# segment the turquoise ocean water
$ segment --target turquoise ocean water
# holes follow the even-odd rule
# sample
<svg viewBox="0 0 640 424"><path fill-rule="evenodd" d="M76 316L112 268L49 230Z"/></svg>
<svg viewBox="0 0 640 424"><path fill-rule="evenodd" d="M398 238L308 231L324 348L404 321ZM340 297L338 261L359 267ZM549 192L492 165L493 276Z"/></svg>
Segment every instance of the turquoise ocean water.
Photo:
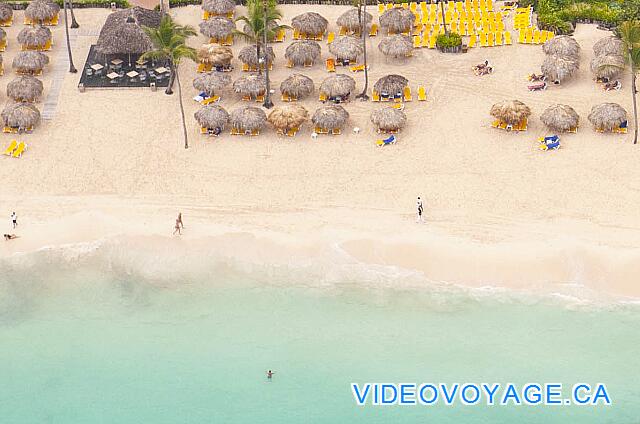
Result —
<svg viewBox="0 0 640 424"><path fill-rule="evenodd" d="M322 272L258 267L232 265L206 257L188 259L198 265L193 273L153 261L140 262L140 270L100 248L88 254L74 255L57 252L36 253L1 262L0 298L0 422L4 424L57 423L64 424L97 423L265 423L640 423L640 306L616 303L594 304L550 296L519 295L500 292L480 294L428 283L403 285L403 276L372 279L348 273L328 283ZM501 382L606 383L614 404L607 407L508 407L466 406L356 407L350 388L351 382ZM277 371L271 383L264 376L267 368Z"/></svg>

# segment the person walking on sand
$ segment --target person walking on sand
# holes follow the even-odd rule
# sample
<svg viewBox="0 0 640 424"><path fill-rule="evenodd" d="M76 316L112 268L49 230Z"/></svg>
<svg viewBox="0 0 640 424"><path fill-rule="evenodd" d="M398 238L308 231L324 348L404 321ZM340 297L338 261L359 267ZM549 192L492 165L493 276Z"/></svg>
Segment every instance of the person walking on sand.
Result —
<svg viewBox="0 0 640 424"><path fill-rule="evenodd" d="M11 218L14 230L16 228L18 224L17 223L17 215L15 211L13 211L11 215Z"/></svg>
<svg viewBox="0 0 640 424"><path fill-rule="evenodd" d="M420 196L418 196L417 198L416 207L417 209L416 214L417 212L416 218L416 222L420 222L420 223L424 222L423 217L423 203Z"/></svg>
<svg viewBox="0 0 640 424"><path fill-rule="evenodd" d="M176 220L173 234L174 236L177 232L178 235L181 235L181 231L180 222L177 218Z"/></svg>
<svg viewBox="0 0 640 424"><path fill-rule="evenodd" d="M183 228L184 230L184 225L182 220L182 216L181 211L178 215L177 220L177 224L178 222L182 230Z"/></svg>

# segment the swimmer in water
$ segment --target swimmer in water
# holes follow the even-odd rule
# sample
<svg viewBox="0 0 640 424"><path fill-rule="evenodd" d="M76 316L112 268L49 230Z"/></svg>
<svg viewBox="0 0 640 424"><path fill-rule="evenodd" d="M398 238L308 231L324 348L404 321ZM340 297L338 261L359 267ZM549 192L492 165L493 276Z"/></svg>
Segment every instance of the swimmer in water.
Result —
<svg viewBox="0 0 640 424"><path fill-rule="evenodd" d="M268 370L267 373L267 377L270 381L272 379L274 372L272 370Z"/></svg>

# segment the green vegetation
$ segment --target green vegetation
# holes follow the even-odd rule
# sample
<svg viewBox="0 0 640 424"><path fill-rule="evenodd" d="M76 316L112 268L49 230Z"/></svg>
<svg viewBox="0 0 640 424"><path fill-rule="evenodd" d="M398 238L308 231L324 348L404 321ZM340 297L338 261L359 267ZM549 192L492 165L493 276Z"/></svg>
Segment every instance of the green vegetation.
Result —
<svg viewBox="0 0 640 424"><path fill-rule="evenodd" d="M97 7L109 7L112 2L116 4L117 7L122 8L126 8L131 6L127 0L73 0L72 5L74 8ZM27 7L31 0L11 0L6 2L11 5L16 5L18 9L23 9ZM62 8L63 6L63 0L52 0L56 3Z"/></svg>
<svg viewBox="0 0 640 424"><path fill-rule="evenodd" d="M449 49L459 47L462 43L462 39L460 35L456 33L451 33L447 34L441 34L437 36L436 42L436 46L441 49Z"/></svg>
<svg viewBox="0 0 640 424"><path fill-rule="evenodd" d="M570 33L578 22L596 23L613 28L624 20L637 19L640 14L640 0L583 0L579 1L567 0L522 0L518 3L522 6L533 6L538 15L538 24L539 28L550 30L560 34Z"/></svg>
<svg viewBox="0 0 640 424"><path fill-rule="evenodd" d="M631 68L632 77L631 82L631 88L633 108L634 124L634 144L637 144L638 136L638 129L637 92L636 81L638 72L640 69L640 20L635 20L633 21L624 21L617 29L617 36L624 42L624 49L627 57L627 61Z"/></svg>

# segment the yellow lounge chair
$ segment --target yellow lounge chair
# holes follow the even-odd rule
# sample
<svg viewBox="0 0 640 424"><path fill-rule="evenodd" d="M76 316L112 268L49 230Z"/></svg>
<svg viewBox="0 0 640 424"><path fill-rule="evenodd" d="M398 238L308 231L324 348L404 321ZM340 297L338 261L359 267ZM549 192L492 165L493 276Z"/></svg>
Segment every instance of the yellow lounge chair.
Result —
<svg viewBox="0 0 640 424"><path fill-rule="evenodd" d="M301 35L299 31L294 29L293 35L293 39L298 40L302 39L301 38Z"/></svg>
<svg viewBox="0 0 640 424"><path fill-rule="evenodd" d="M405 102L411 102L412 100L412 95L411 90L409 86L405 86L403 90L403 97Z"/></svg>
<svg viewBox="0 0 640 424"><path fill-rule="evenodd" d="M16 148L17 146L17 142L16 140L12 140L10 144L4 152L3 154L8 156L12 156L11 155Z"/></svg>
<svg viewBox="0 0 640 424"><path fill-rule="evenodd" d="M281 100L284 102L291 102L291 98L289 94L285 93L282 93L281 96Z"/></svg>
<svg viewBox="0 0 640 424"><path fill-rule="evenodd" d="M243 95L242 98L243 101L251 101L252 99L251 95Z"/></svg>
<svg viewBox="0 0 640 424"><path fill-rule="evenodd" d="M475 33L470 36L468 47L471 48L472 48L476 46L477 36Z"/></svg>
<svg viewBox="0 0 640 424"><path fill-rule="evenodd" d="M331 44L334 41L335 37L335 33L333 32L329 32L328 35L327 40L327 44Z"/></svg>
<svg viewBox="0 0 640 424"><path fill-rule="evenodd" d="M221 40L220 44L224 46L232 46L233 44L233 36L234 35L230 34L223 40Z"/></svg>
<svg viewBox="0 0 640 424"><path fill-rule="evenodd" d="M437 37L436 35L432 35L429 40L429 43L428 48L430 49L434 49L436 45Z"/></svg>
<svg viewBox="0 0 640 424"><path fill-rule="evenodd" d="M540 44L541 42L541 33L539 30L535 30L533 36L533 44Z"/></svg>
<svg viewBox="0 0 640 424"><path fill-rule="evenodd" d="M280 29L282 30L279 30L275 37L275 42L284 42L286 33L284 29Z"/></svg>
<svg viewBox="0 0 640 424"><path fill-rule="evenodd" d="M377 24L373 23L370 30L369 35L371 37L377 36L379 27L378 26Z"/></svg>
<svg viewBox="0 0 640 424"><path fill-rule="evenodd" d="M362 65L358 65L352 66L350 67L350 71L356 73L356 72L360 72L365 70L365 66L363 63Z"/></svg>
<svg viewBox="0 0 640 424"><path fill-rule="evenodd" d="M260 134L260 130L259 129L255 129L250 132L250 136L258 136Z"/></svg>
<svg viewBox="0 0 640 424"><path fill-rule="evenodd" d="M525 34L525 44L532 44L533 42L533 33L531 30L527 30Z"/></svg>
<svg viewBox="0 0 640 424"><path fill-rule="evenodd" d="M414 35L413 38L413 48L421 48L422 46L422 37L419 35Z"/></svg>
<svg viewBox="0 0 640 424"><path fill-rule="evenodd" d="M8 27L12 26L13 21L13 17L10 17L10 18L4 21L0 21L0 27Z"/></svg>
<svg viewBox="0 0 640 424"><path fill-rule="evenodd" d="M297 128L291 128L286 131L286 135L289 137L294 137L297 133L299 129Z"/></svg>
<svg viewBox="0 0 640 424"><path fill-rule="evenodd" d="M218 101L219 99L220 101L220 96L216 95L213 96L205 99L200 102L203 105L207 105Z"/></svg>
<svg viewBox="0 0 640 424"><path fill-rule="evenodd" d="M378 3L378 11L379 15L382 15L385 11L385 4L383 3Z"/></svg>
<svg viewBox="0 0 640 424"><path fill-rule="evenodd" d="M210 18L210 13L207 11L203 11L202 19L206 21L207 20Z"/></svg>
<svg viewBox="0 0 640 424"><path fill-rule="evenodd" d="M503 44L503 33L501 32L496 32L495 35L495 46L502 46Z"/></svg>
<svg viewBox="0 0 640 424"><path fill-rule="evenodd" d="M208 132L208 128L204 127L201 127L201 133L202 135L206 135Z"/></svg>
<svg viewBox="0 0 640 424"><path fill-rule="evenodd" d="M230 130L230 135L239 135L241 134L240 130L234 127L233 126Z"/></svg>
<svg viewBox="0 0 640 424"><path fill-rule="evenodd" d="M24 142L20 142L17 147L12 154L12 157L16 158L20 158L22 155L25 150L26 152L27 146Z"/></svg>
<svg viewBox="0 0 640 424"><path fill-rule="evenodd" d="M426 101L427 99L427 95L426 90L424 86L419 86L418 89L418 101Z"/></svg>
<svg viewBox="0 0 640 424"><path fill-rule="evenodd" d="M505 122L500 121L497 128L503 130L507 130L509 127L509 125Z"/></svg>
<svg viewBox="0 0 640 424"><path fill-rule="evenodd" d="M4 52L7 46L7 40L6 38L1 41L0 42L0 52Z"/></svg>
<svg viewBox="0 0 640 424"><path fill-rule="evenodd" d="M286 65L284 65L288 68L293 68L294 66L294 65L293 61L289 60L288 60Z"/></svg>
<svg viewBox="0 0 640 424"><path fill-rule="evenodd" d="M347 34L347 30L346 27L341 27L339 30L339 36L345 36Z"/></svg>
<svg viewBox="0 0 640 424"><path fill-rule="evenodd" d="M499 128L499 126L501 122L500 120L496 120L492 122L491 126L494 128Z"/></svg>
<svg viewBox="0 0 640 424"><path fill-rule="evenodd" d="M507 31L505 32L504 33L504 44L507 45L512 45L512 43L511 32Z"/></svg>
<svg viewBox="0 0 640 424"><path fill-rule="evenodd" d="M211 71L212 67L212 65L211 64L199 63L197 67L197 73L203 73Z"/></svg>
<svg viewBox="0 0 640 424"><path fill-rule="evenodd" d="M327 59L326 60L326 68L328 72L336 72L335 64L335 60L331 58Z"/></svg>
<svg viewBox="0 0 640 424"><path fill-rule="evenodd" d="M255 101L258 102L264 102L265 98L265 95L263 94L259 95L257 95Z"/></svg>
<svg viewBox="0 0 640 424"><path fill-rule="evenodd" d="M242 71L244 72L248 72L250 69L249 65L245 63L242 66Z"/></svg>
<svg viewBox="0 0 640 424"><path fill-rule="evenodd" d="M494 32L489 32L487 35L487 45L488 47L492 47L495 46Z"/></svg>
<svg viewBox="0 0 640 424"><path fill-rule="evenodd" d="M327 97L325 93L320 93L319 96L319 101L324 102L328 101L327 100Z"/></svg>
<svg viewBox="0 0 640 424"><path fill-rule="evenodd" d="M377 91L373 90L372 93L372 101L375 102L380 102L380 95Z"/></svg>
<svg viewBox="0 0 640 424"><path fill-rule="evenodd" d="M331 134L334 135L341 135L341 129L339 128L335 128L331 130Z"/></svg>
<svg viewBox="0 0 640 424"><path fill-rule="evenodd" d="M523 44L525 43L526 31L521 29L518 33L518 43Z"/></svg>
<svg viewBox="0 0 640 424"><path fill-rule="evenodd" d="M481 33L480 34L480 46L483 47L487 47L488 45L487 33L483 32Z"/></svg>
<svg viewBox="0 0 640 424"><path fill-rule="evenodd" d="M573 134L577 133L578 127L573 127L569 129L568 132L571 133L575 133Z"/></svg>

